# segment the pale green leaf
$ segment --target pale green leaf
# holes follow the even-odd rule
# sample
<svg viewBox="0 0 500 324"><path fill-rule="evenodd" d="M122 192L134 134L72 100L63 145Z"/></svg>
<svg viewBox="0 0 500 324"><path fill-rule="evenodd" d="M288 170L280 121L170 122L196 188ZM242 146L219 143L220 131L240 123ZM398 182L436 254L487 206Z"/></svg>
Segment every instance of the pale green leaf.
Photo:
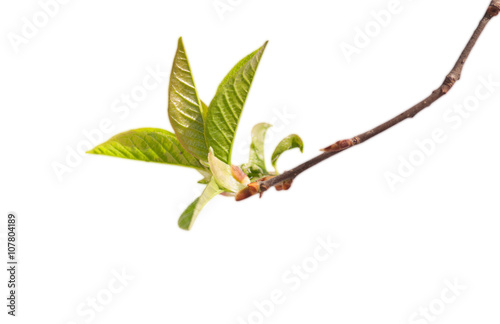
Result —
<svg viewBox="0 0 500 324"><path fill-rule="evenodd" d="M190 230L192 227L197 217L205 205L213 198L219 194L223 192L223 191L217 184L213 178L207 186L200 197L196 199L193 203L189 205L179 218L178 223L179 227L185 230Z"/></svg>
<svg viewBox="0 0 500 324"><path fill-rule="evenodd" d="M237 128L242 111L255 74L259 63L267 44L267 41L261 48L247 56L237 64L228 74L220 85L213 99L210 104L205 124L206 139L208 146L213 148L216 156L225 163L230 164L232 148Z"/></svg>
<svg viewBox="0 0 500 324"><path fill-rule="evenodd" d="M177 51L174 60L170 77L168 111L169 118L174 131L183 147L199 159L205 161L207 160L208 149L206 145L203 113L204 109L200 99L199 99L184 46L181 38L179 38Z"/></svg>
<svg viewBox="0 0 500 324"><path fill-rule="evenodd" d="M299 148L302 153L303 151L303 141L298 135L292 134L283 139L277 146L273 152L271 160L272 164L276 171L276 173L278 173L277 166L276 168L277 161L281 155L283 153L288 150L290 150L294 148Z"/></svg>
<svg viewBox="0 0 500 324"><path fill-rule="evenodd" d="M104 155L141 161L161 163L177 165L199 169L200 172L207 172L197 159L184 149L174 134L162 129L152 128L141 128L121 133L112 137L112 138L89 151L86 153L93 154Z"/></svg>
<svg viewBox="0 0 500 324"><path fill-rule="evenodd" d="M231 192L235 193L246 187L246 186L239 182L233 177L230 166L217 158L213 153L212 147L210 148L208 156L208 160L213 177L217 183L221 188Z"/></svg>
<svg viewBox="0 0 500 324"><path fill-rule="evenodd" d="M265 123L259 123L254 126L251 134L252 138L252 142L250 148L249 162L247 163L250 165L254 165L260 169L263 173L267 173L265 160L264 155L264 147L266 132L272 125Z"/></svg>

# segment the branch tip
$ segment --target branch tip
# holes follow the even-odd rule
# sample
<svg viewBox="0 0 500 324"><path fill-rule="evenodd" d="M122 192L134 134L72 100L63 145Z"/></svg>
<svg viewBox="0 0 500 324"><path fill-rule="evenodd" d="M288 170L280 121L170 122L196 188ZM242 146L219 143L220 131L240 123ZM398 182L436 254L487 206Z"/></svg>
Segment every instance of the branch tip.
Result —
<svg viewBox="0 0 500 324"><path fill-rule="evenodd" d="M489 7L486 15L490 18L492 18L498 15L500 11L500 1L497 1L493 0Z"/></svg>

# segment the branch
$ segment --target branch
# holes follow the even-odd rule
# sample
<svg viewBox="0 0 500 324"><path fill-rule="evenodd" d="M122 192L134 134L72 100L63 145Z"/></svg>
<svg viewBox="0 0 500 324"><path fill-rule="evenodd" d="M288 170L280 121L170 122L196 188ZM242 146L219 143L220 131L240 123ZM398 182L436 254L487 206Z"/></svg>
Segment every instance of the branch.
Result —
<svg viewBox="0 0 500 324"><path fill-rule="evenodd" d="M339 141L324 149L322 154L278 176L250 183L247 187L239 192L236 196L237 201L245 199L258 193L261 194L275 185L278 189L290 187L292 181L300 174L306 170L327 159L349 148L364 142L407 119L412 118L420 112L431 105L443 96L447 94L457 81L460 80L463 68L473 48L486 26L492 18L498 15L500 11L500 0L492 0L484 16L460 56L454 67L446 77L442 85L435 90L426 98L414 106L388 121L368 131L350 139Z"/></svg>

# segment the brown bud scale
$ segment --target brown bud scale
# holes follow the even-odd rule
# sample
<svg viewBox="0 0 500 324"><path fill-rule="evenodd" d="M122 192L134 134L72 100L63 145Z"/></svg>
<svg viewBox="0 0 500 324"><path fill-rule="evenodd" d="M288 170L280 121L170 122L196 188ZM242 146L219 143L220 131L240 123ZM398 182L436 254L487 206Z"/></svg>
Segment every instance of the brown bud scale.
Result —
<svg viewBox="0 0 500 324"><path fill-rule="evenodd" d="M234 179L235 179L239 182L245 185L247 185L251 182L250 181L248 177L243 171L241 168L235 165L231 165L231 173Z"/></svg>
<svg viewBox="0 0 500 324"><path fill-rule="evenodd" d="M339 141L323 149L322 150L322 151L329 152L338 152L346 149L360 143L361 142L359 137L355 137L353 138Z"/></svg>

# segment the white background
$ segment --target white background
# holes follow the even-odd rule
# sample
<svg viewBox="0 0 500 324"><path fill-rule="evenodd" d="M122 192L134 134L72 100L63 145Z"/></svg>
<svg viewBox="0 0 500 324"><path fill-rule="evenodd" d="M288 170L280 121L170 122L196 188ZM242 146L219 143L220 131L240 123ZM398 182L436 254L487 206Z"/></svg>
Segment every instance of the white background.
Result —
<svg viewBox="0 0 500 324"><path fill-rule="evenodd" d="M270 191L261 199L254 198L238 203L223 197L214 198L204 210L190 233L177 228L178 215L200 193L199 175L189 169L88 155L59 180L53 169L54 163L65 163L68 151L86 139L82 132L98 128L100 121L110 119L114 127L103 139L122 131L146 126L171 129L166 113L167 79L126 117L110 109L114 101L141 84L148 66L169 74L179 35L183 37L201 99L209 103L220 80L239 59L269 41L238 129L233 160L241 164L246 161L250 131L255 122L270 122L277 125L266 151L268 158L279 140L292 132L301 135L306 146L303 155L297 150L285 153L278 164L283 171L317 154L320 148L369 129L410 107L440 85L486 10L489 0L471 1L441 0L400 1L398 13L348 62L340 47L344 43L352 44L357 32L376 21L370 13L389 8L390 0L328 1L233 1L232 10L219 15L212 0L184 1L69 1L17 51L9 39L14 34L22 36L22 27L42 8L34 1L3 1L0 6L1 36L0 84L1 178L0 197L2 263L6 256L5 232L7 211L17 211L19 218L19 307L16 319L6 316L6 271L1 271L1 323L248 323L249 314L256 324L260 320L255 302L267 301L275 288L283 291L285 301L263 317L265 323L413 323L477 323L499 322L500 283L498 182L500 178L497 136L500 96L500 86L459 124L453 106L471 101L483 77L500 81L500 20L492 20L474 50L461 78L451 92L429 109L364 144L330 159L298 177L289 192ZM292 266L310 262L319 240L329 238L341 246L295 287L283 281ZM430 139L435 129L441 129L446 137L392 190L386 179L387 173L399 174L400 158L423 157L414 141ZM91 319L87 300L108 297L107 286L122 269L135 278ZM431 321L413 314L430 306L439 314ZM447 283L457 280L464 288L457 297L447 293ZM445 304L441 298L443 290L453 301ZM277 113L287 110L292 117L281 119ZM87 309L85 317L77 309Z"/></svg>

